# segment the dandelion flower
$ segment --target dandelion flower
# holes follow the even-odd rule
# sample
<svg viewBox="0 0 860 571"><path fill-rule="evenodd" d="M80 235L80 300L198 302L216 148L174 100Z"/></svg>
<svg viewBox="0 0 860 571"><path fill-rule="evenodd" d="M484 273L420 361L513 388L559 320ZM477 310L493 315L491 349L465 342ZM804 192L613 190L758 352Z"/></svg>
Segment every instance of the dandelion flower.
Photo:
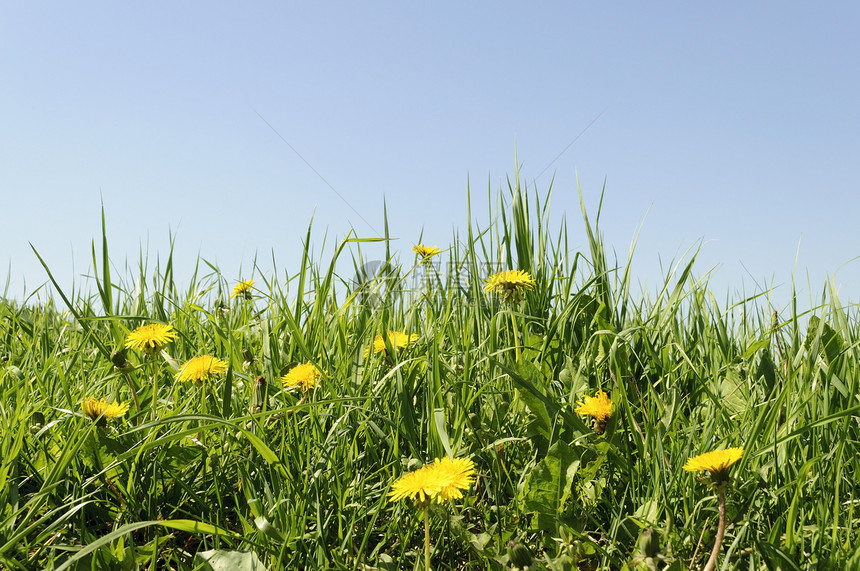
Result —
<svg viewBox="0 0 860 571"><path fill-rule="evenodd" d="M692 472L701 471L706 471L710 472L712 478L716 481L724 480L728 473L728 469L742 457L744 452L743 447L736 447L723 450L717 450L701 454L688 460L683 467L684 470Z"/></svg>
<svg viewBox="0 0 860 571"><path fill-rule="evenodd" d="M309 391L314 388L322 376L322 372L310 362L306 362L295 366L285 375L281 377L282 383L288 388L292 388L300 385L305 392Z"/></svg>
<svg viewBox="0 0 860 571"><path fill-rule="evenodd" d="M611 401L606 393L602 390L598 390L597 394L594 397L584 396L580 406L573 411L579 414L591 416L602 422L607 422L611 414Z"/></svg>
<svg viewBox="0 0 860 571"><path fill-rule="evenodd" d="M726 514L726 490L730 485L728 474L730 467L742 457L744 452L743 447L737 447L721 450L717 450L701 454L688 460L683 467L688 472L708 471L710 475L710 483L717 491L719 499L719 517L717 530L712 551L704 569L708 571L715 569L724 537L727 519Z"/></svg>
<svg viewBox="0 0 860 571"><path fill-rule="evenodd" d="M430 259L435 255L439 254L440 252L439 248L435 246L426 246L419 244L412 248L413 251L421 257L421 263L429 263Z"/></svg>
<svg viewBox="0 0 860 571"><path fill-rule="evenodd" d="M215 357L208 355L204 355L195 357L185 362L176 375L176 380L183 381L202 382L210 379L216 375L227 371L228 367L227 363Z"/></svg>
<svg viewBox="0 0 860 571"><path fill-rule="evenodd" d="M101 416L101 419L116 418L124 415L129 409L128 403L121 403L115 402L109 403L105 400L99 400L92 398L85 398L81 404L84 414L96 422Z"/></svg>
<svg viewBox="0 0 860 571"><path fill-rule="evenodd" d="M522 300L525 291L532 290L535 286L535 281L528 272L517 270L506 270L493 275L486 280L484 290L488 292L496 291L504 302L515 303Z"/></svg>
<svg viewBox="0 0 860 571"><path fill-rule="evenodd" d="M389 496L390 501L395 501L406 498L414 499L420 505L425 506L434 501L441 503L443 500L461 498L464 490L468 489L474 479L475 468L472 460L462 458L453 460L446 457L441 459L436 459L433 464L428 464L419 469L404 475L393 484Z"/></svg>
<svg viewBox="0 0 860 571"><path fill-rule="evenodd" d="M387 335L390 345L396 350L410 347L420 336L417 334L407 334L397 331L388 331ZM373 354L387 351L384 338L382 334L378 334L374 339L373 346Z"/></svg>
<svg viewBox="0 0 860 571"><path fill-rule="evenodd" d="M125 347L143 351L149 355L154 355L158 353L162 347L179 336L170 324L153 323L139 327L130 333L126 338Z"/></svg>
<svg viewBox="0 0 860 571"><path fill-rule="evenodd" d="M232 291L231 298L237 297L241 295L246 299L251 299L251 288L254 286L255 282L254 280L242 280L244 281L239 281Z"/></svg>
<svg viewBox="0 0 860 571"><path fill-rule="evenodd" d="M423 510L425 527L425 569L430 569L430 540L429 507L433 501L440 503L444 500L455 498L461 498L464 490L468 489L474 479L475 468L473 462L469 459L452 459L445 457L412 472L406 474L393 483L391 490L388 495L391 502L406 498L411 498L415 500L418 508Z"/></svg>
<svg viewBox="0 0 860 571"><path fill-rule="evenodd" d="M474 480L475 467L472 460L467 458L462 458L452 459L445 457L440 460L438 458L431 467L445 483L439 491L438 496L439 500L458 499L463 497L463 490L467 490Z"/></svg>
<svg viewBox="0 0 860 571"><path fill-rule="evenodd" d="M438 494L441 487L436 477L428 469L428 465L400 477L392 486L389 496L390 500L394 501L406 498L411 498L422 504L429 502Z"/></svg>

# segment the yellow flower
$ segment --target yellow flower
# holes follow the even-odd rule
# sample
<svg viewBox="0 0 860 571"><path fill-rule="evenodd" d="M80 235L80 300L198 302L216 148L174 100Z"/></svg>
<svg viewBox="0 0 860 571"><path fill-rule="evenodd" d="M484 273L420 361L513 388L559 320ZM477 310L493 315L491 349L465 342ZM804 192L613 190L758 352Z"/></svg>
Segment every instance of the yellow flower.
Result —
<svg viewBox="0 0 860 571"><path fill-rule="evenodd" d="M421 257L421 263L429 263L430 259L433 256L439 254L440 252L439 248L435 246L426 246L419 244L412 248L413 251Z"/></svg>
<svg viewBox="0 0 860 571"><path fill-rule="evenodd" d="M723 450L717 450L701 454L688 460L683 467L684 470L692 472L701 471L708 471L713 479L718 480L725 479L729 468L743 456L744 451L743 447L736 447Z"/></svg>
<svg viewBox="0 0 860 571"><path fill-rule="evenodd" d="M388 331L387 334L390 345L396 350L403 348L407 348L415 342L420 336L417 334L407 334L397 331ZM373 354L387 351L386 350L385 341L382 334L378 334L374 339L373 346ZM367 355L367 351L365 351L365 355Z"/></svg>
<svg viewBox="0 0 860 571"><path fill-rule="evenodd" d="M244 281L239 281L232 291L231 298L234 298L241 295L246 299L250 299L251 295L250 289L254 286L255 282L254 280L242 280Z"/></svg>
<svg viewBox="0 0 860 571"><path fill-rule="evenodd" d="M310 362L306 362L295 366L285 375L281 377L282 383L288 388L292 388L300 385L304 391L309 391L314 388L322 376L322 372Z"/></svg>
<svg viewBox="0 0 860 571"><path fill-rule="evenodd" d="M406 498L413 498L420 504L426 505L433 501L440 503L445 500L457 498L461 498L464 490L468 489L474 480L475 468L472 460L464 458L452 459L445 457L412 472L405 474L393 484L389 496L390 501L395 501Z"/></svg>
<svg viewBox="0 0 860 571"><path fill-rule="evenodd" d="M176 379L180 381L185 381L200 382L208 380L218 374L226 372L229 364L213 356L205 355L195 357L185 362L176 375Z"/></svg>
<svg viewBox="0 0 860 571"><path fill-rule="evenodd" d="M578 408L574 410L575 413L591 416L595 418L600 422L607 422L611 414L611 401L606 393L599 389L595 397L584 396Z"/></svg>
<svg viewBox="0 0 860 571"><path fill-rule="evenodd" d="M99 400L92 398L85 398L81 404L84 414L95 421L99 419L115 418L122 416L129 410L129 405L125 403L117 403L116 401L109 403L105 400Z"/></svg>
<svg viewBox="0 0 860 571"><path fill-rule="evenodd" d="M514 303L521 301L526 290L532 290L535 286L535 281L528 272L517 270L506 270L493 275L486 280L484 290L490 292L496 290L503 302Z"/></svg>
<svg viewBox="0 0 860 571"><path fill-rule="evenodd" d="M463 490L467 490L474 480L475 467L471 459L463 458L451 459L447 457L441 459L437 459L431 468L437 473L439 477L444 483L439 492L438 497L440 500L458 499L463 496Z"/></svg>
<svg viewBox="0 0 860 571"><path fill-rule="evenodd" d="M170 324L153 323L139 327L130 333L126 338L125 347L143 351L149 355L153 355L159 352L164 345L177 338L179 336Z"/></svg>

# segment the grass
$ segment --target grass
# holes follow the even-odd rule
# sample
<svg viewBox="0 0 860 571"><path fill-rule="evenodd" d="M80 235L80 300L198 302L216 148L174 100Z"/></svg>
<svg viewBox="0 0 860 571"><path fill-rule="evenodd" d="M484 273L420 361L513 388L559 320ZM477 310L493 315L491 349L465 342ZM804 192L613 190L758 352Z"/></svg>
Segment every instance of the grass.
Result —
<svg viewBox="0 0 860 571"><path fill-rule="evenodd" d="M694 258L669 275L652 297L631 295L630 261L610 262L598 226L582 209L590 251L572 253L564 221L555 232L549 228L549 194L529 193L516 175L505 190L489 196L491 224L480 228L472 221L443 248L448 269L423 265L384 240L387 260L357 281L341 274L362 275L369 241L350 236L319 262L306 244L299 268L269 276L255 271L249 296L230 297L232 286L216 267L200 260L185 289L175 283L172 256L151 270L145 257L124 277L113 272L104 225L88 288L67 294L47 271L57 297L37 302L0 301L0 568L11 569L277 569L424 569L424 512L408 501L388 501L391 484L406 472L446 455L473 459L478 476L461 500L430 505L431 565L437 569L506 569L531 563L530 569L700 569L708 558L717 528L718 492L681 468L689 458L717 448L745 447L726 493L726 530L717 569L843 569L860 567L858 328L856 309L844 307L826 287L820 305L809 312L768 310L760 296L721 304L693 273ZM179 336L152 359L123 347L131 330L148 323L172 324ZM537 286L510 305L482 288L491 270L529 271ZM213 354L230 366L206 384L174 380L186 359ZM573 411L600 388L611 395L612 414L600 435L589 418ZM279 379L296 365L308 361L324 373L314 391L286 390ZM131 410L120 418L94 422L81 411L85 396L128 403ZM420 336L412 346L370 351L375 337L391 330Z"/></svg>

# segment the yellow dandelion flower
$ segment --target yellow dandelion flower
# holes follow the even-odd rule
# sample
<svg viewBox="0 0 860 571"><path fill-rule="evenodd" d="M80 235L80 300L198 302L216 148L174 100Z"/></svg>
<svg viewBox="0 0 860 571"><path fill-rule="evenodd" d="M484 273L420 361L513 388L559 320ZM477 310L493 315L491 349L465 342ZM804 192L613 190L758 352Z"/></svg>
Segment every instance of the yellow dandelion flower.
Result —
<svg viewBox="0 0 860 571"><path fill-rule="evenodd" d="M683 467L684 470L692 472L701 471L708 471L715 480L721 480L727 475L728 469L742 457L744 452L743 447L736 447L723 450L717 450L701 454L688 460Z"/></svg>
<svg viewBox="0 0 860 571"><path fill-rule="evenodd" d="M430 259L434 256L440 253L439 247L433 246L426 246L419 244L412 248L413 251L421 257L421 263L429 263Z"/></svg>
<svg viewBox="0 0 860 571"><path fill-rule="evenodd" d="M428 464L419 469L404 475L393 483L391 490L388 495L391 502L406 498L414 499L421 505L426 505L434 501L439 502L450 499L461 498L464 490L468 489L474 479L475 470L474 463L469 459L451 459L446 457L441 459L436 459L433 464Z"/></svg>
<svg viewBox="0 0 860 571"><path fill-rule="evenodd" d="M210 379L219 374L226 372L228 368L228 363L215 357L208 355L204 355L195 357L185 362L176 375L176 380L183 381L202 382Z"/></svg>
<svg viewBox="0 0 860 571"><path fill-rule="evenodd" d="M444 483L439 491L438 496L439 501L451 499L460 499L463 495L463 490L467 490L474 480L475 467L473 461L467 458L462 458L452 459L445 457L435 461L432 468Z"/></svg>
<svg viewBox="0 0 860 571"><path fill-rule="evenodd" d="M486 292L496 291L504 302L515 303L522 300L525 291L532 290L535 286L535 281L528 272L517 270L507 270L495 274L489 277L486 281L484 289Z"/></svg>
<svg viewBox="0 0 860 571"><path fill-rule="evenodd" d="M597 394L593 397L585 396L577 409L573 410L578 414L587 415L595 418L600 422L607 422L611 414L611 408L612 404L607 394L602 390L598 390Z"/></svg>
<svg viewBox="0 0 860 571"><path fill-rule="evenodd" d="M109 403L105 400L99 400L92 398L85 398L81 404L84 414L95 421L101 417L102 419L115 418L122 416L130 409L128 403L121 403L115 402Z"/></svg>
<svg viewBox="0 0 860 571"><path fill-rule="evenodd" d="M309 391L313 389L322 377L322 372L310 362L306 362L295 366L285 375L280 378L285 387L290 388L301 386L304 391Z"/></svg>
<svg viewBox="0 0 860 571"><path fill-rule="evenodd" d="M130 333L126 338L125 347L138 350L141 350L150 355L154 355L160 351L162 347L178 337L177 333L170 324L153 323L139 327Z"/></svg>
<svg viewBox="0 0 860 571"><path fill-rule="evenodd" d="M420 503L429 503L434 496L437 495L440 489L439 483L433 474L429 472L426 466L419 469L401 476L392 486L389 496L390 500L394 501L406 498L410 498L414 499Z"/></svg>
<svg viewBox="0 0 860 571"><path fill-rule="evenodd" d="M239 281L232 291L230 298L234 298L241 295L246 299L250 299L251 295L251 288L254 286L255 282L254 280L242 280L244 281Z"/></svg>
<svg viewBox="0 0 860 571"><path fill-rule="evenodd" d="M420 336L417 334L407 334L397 331L388 331L387 335L390 345L396 350L403 348L409 348ZM373 353L386 352L385 340L382 334L379 334L375 336L373 343ZM369 351L365 351L366 356Z"/></svg>

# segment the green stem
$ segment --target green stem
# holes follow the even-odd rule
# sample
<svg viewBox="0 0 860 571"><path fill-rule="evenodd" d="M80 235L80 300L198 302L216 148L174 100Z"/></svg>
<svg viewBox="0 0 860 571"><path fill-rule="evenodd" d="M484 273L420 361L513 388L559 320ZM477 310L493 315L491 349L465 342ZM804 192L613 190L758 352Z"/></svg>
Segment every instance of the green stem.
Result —
<svg viewBox="0 0 860 571"><path fill-rule="evenodd" d="M513 330L514 341L515 351L515 357L517 362L521 361L520 360L521 356L518 339L519 335L515 317L513 309L511 309L510 313Z"/></svg>
<svg viewBox="0 0 860 571"><path fill-rule="evenodd" d="M208 415L208 384L207 380L203 380L200 385L201 405L201 411L204 415Z"/></svg>
<svg viewBox="0 0 860 571"><path fill-rule="evenodd" d="M131 379L127 373L124 373L123 375L127 382L130 388L137 412L139 415L141 411L140 404L138 397L137 392ZM138 418L138 422L140 421Z"/></svg>
<svg viewBox="0 0 860 571"><path fill-rule="evenodd" d="M156 420L156 413L158 394L158 366L154 358L152 359L153 375L151 413L152 420Z"/></svg>
<svg viewBox="0 0 860 571"><path fill-rule="evenodd" d="M430 571L430 536L429 513L429 505L424 508L425 537L425 570Z"/></svg>
<svg viewBox="0 0 860 571"><path fill-rule="evenodd" d="M703 571L712 571L715 569L718 556L720 552L722 543L724 537L726 522L726 511L725 490L724 486L720 486L718 491L719 495L719 520L717 533L714 546L709 559Z"/></svg>

